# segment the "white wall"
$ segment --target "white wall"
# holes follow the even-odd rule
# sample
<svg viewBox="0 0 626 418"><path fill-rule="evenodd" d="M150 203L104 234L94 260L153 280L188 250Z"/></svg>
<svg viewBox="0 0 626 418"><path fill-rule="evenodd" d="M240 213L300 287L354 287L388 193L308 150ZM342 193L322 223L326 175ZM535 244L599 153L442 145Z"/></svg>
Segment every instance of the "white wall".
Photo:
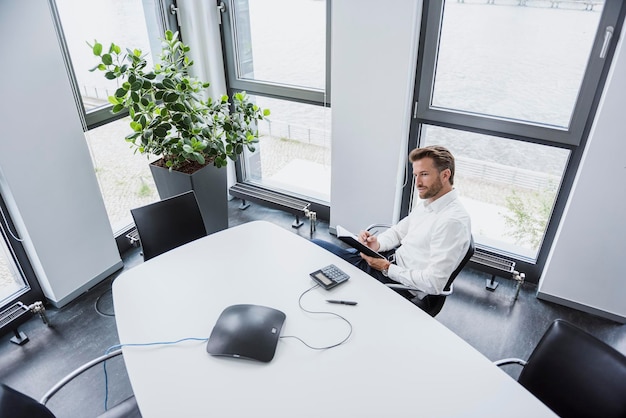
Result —
<svg viewBox="0 0 626 418"><path fill-rule="evenodd" d="M0 56L2 60L0 119L0 187L23 239L26 249L46 296L57 306L63 305L122 266L97 182L53 26L47 0L0 1Z"/></svg>
<svg viewBox="0 0 626 418"><path fill-rule="evenodd" d="M416 65L421 2L413 0L397 0L390 2L367 0L342 0L332 2L331 98L332 112L332 164L330 225L333 229L338 223L356 233L370 224L395 222L398 218L401 188L404 176Z"/></svg>
<svg viewBox="0 0 626 418"><path fill-rule="evenodd" d="M623 262L626 255L626 140L624 122L626 102L626 57L625 31L622 32L607 83L568 203L538 287L538 297L626 323L626 275Z"/></svg>

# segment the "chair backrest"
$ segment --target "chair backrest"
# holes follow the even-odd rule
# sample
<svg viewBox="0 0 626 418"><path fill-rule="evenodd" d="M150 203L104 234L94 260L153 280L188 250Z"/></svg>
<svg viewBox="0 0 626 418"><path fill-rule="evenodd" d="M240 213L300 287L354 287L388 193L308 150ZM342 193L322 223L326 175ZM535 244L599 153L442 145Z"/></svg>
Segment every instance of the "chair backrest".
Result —
<svg viewBox="0 0 626 418"><path fill-rule="evenodd" d="M475 251L475 244L472 236L470 233L470 241L468 249L465 255L458 266L452 273L444 287L444 291L450 290L452 284L458 275L469 261L473 255Z"/></svg>
<svg viewBox="0 0 626 418"><path fill-rule="evenodd" d="M190 191L139 208L131 209L132 214L142 247L144 260L148 260L169 250L207 235L203 219L194 192Z"/></svg>
<svg viewBox="0 0 626 418"><path fill-rule="evenodd" d="M520 383L562 418L579 417L601 417L605 418L626 417L626 357L619 352L595 337L569 323L562 320L556 320L549 327L530 356L518 379Z"/></svg>
<svg viewBox="0 0 626 418"><path fill-rule="evenodd" d="M426 295L418 306L421 308L433 317L439 313L444 305L447 295ZM453 282L474 254L475 250L475 244L472 236L470 233L470 243L467 251L460 263L452 273L444 287L444 291L450 291Z"/></svg>
<svg viewBox="0 0 626 418"><path fill-rule="evenodd" d="M55 418L54 414L45 406L41 404L34 399L3 384L0 384L0 417L23 418Z"/></svg>

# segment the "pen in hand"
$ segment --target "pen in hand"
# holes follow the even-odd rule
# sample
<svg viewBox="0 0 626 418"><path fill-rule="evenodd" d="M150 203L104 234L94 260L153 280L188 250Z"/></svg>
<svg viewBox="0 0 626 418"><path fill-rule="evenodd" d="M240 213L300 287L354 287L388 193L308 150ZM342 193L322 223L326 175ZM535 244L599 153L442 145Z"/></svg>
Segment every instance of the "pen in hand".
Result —
<svg viewBox="0 0 626 418"><path fill-rule="evenodd" d="M347 305L351 305L352 306L357 305L357 302L353 301L337 300L327 300L328 303L339 304Z"/></svg>

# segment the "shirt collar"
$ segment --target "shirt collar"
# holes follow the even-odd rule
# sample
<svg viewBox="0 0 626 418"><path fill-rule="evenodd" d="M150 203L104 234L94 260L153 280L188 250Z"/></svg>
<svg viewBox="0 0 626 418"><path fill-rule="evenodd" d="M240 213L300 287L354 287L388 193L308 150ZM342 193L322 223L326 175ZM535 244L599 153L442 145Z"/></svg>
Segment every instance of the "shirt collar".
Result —
<svg viewBox="0 0 626 418"><path fill-rule="evenodd" d="M438 212L444 208L450 203L458 197L458 192L454 189L440 197L433 202L424 201L424 208L430 211Z"/></svg>

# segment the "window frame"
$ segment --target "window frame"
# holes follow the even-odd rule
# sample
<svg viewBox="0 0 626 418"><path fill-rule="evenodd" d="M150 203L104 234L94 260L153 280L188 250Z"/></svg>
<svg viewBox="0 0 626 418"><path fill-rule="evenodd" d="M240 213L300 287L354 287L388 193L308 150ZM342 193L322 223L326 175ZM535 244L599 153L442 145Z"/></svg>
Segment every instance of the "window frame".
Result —
<svg viewBox="0 0 626 418"><path fill-rule="evenodd" d="M55 0L48 0L50 5L51 12L55 23L55 27L66 65L69 81L74 94L77 107L83 128L86 131L93 129L128 116L128 111L123 111L114 115L111 111L113 104L106 104L93 109L87 110L83 103L75 71L73 66L71 56L67 44L60 15ZM158 20L156 28L148 24L149 36L152 48L158 47L158 38L160 38L167 28L173 31L178 31L177 10L176 0L143 0L144 7L151 6L155 8L155 12Z"/></svg>
<svg viewBox="0 0 626 418"><path fill-rule="evenodd" d="M237 68L238 64L236 46L236 33L234 23L234 11L233 2L246 0L224 0L219 2L224 5L221 15L221 32L226 82L228 94L232 96L235 92L244 91L251 95L262 96L277 99L326 107L331 107L330 99L331 87L330 73L331 63L331 12L332 0L326 0L326 52L325 75L325 90L287 85L273 82L244 79L238 77ZM251 182L247 182L245 178L245 159L240 156L235 163L237 181L259 189L270 189ZM311 210L316 211L319 219L328 219L330 208L327 204L305 196L311 203ZM302 198L303 196L281 190L272 190L272 192L292 197Z"/></svg>
<svg viewBox="0 0 626 418"><path fill-rule="evenodd" d="M78 113L84 132L91 130L116 121L128 116L127 110L112 114L113 105L108 103L93 109L86 110L83 102L78 81L68 46L56 0L48 0L48 2L65 64L69 83L73 93ZM151 24L151 20L147 19L149 39L152 51L158 50L160 43L159 39L167 29L174 31L180 31L177 14L178 10L176 0L142 0L145 12L147 7L153 7L157 19L156 26ZM135 227L131 221L126 227L114 232L117 246L120 254L132 247L126 235Z"/></svg>
<svg viewBox="0 0 626 418"><path fill-rule="evenodd" d="M422 88L417 91L417 118L432 122L466 127L477 132L490 131L513 137L530 138L550 144L580 145L587 119L592 107L594 94L599 83L605 63L611 61L608 52L605 58L600 58L600 52L603 46L605 31L600 28L613 27L614 34L621 6L620 1L606 0L598 25L598 31L595 36L587 65L568 129L531 123L524 123L502 118L474 114L467 112L444 110L431 107L430 103L433 95L434 82L436 65L422 65L420 75ZM423 50L421 63L436 63L445 0L435 0L424 3L426 20L422 27L424 31L424 41L420 46ZM616 37L610 42L614 49Z"/></svg>

